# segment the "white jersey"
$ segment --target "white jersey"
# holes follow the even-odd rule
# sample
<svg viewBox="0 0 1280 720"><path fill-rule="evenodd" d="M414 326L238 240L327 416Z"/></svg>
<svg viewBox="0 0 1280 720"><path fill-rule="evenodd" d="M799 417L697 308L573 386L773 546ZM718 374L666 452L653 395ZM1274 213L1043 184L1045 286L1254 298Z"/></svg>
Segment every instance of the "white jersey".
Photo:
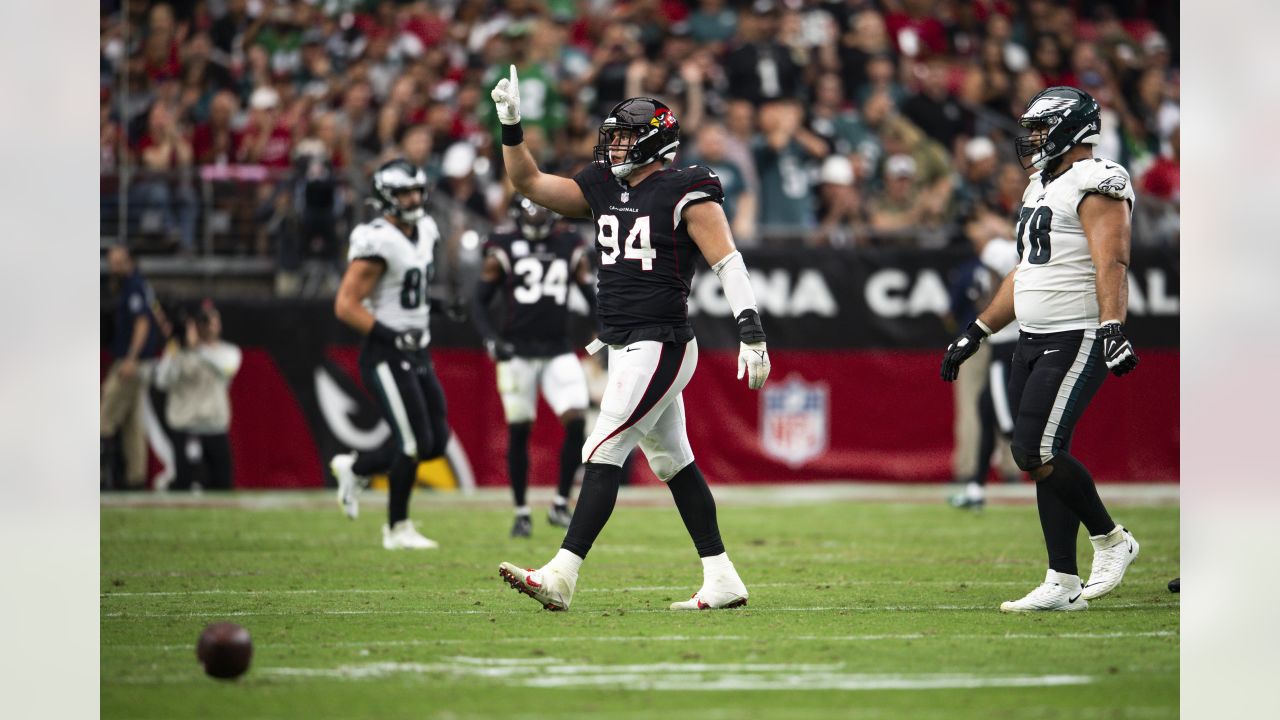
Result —
<svg viewBox="0 0 1280 720"><path fill-rule="evenodd" d="M1016 244L1012 241L1001 238L993 238L986 243L980 256L980 263L994 275L994 286L998 287L1004 279L1018 264L1020 259ZM988 341L992 343L1004 343L1017 341L1019 336L1019 323L1015 320L989 337Z"/></svg>
<svg viewBox="0 0 1280 720"><path fill-rule="evenodd" d="M1017 247L1020 259L1015 280L1015 314L1023 330L1034 334L1096 328L1099 322L1096 288L1096 272L1077 209L1087 193L1098 193L1128 202L1131 213L1135 198L1128 172L1117 163L1099 158L1087 158L1077 162L1046 185L1040 171L1033 175L1024 194L1016 232Z"/></svg>
<svg viewBox="0 0 1280 720"><path fill-rule="evenodd" d="M352 261L362 258L382 258L386 267L373 292L364 302L377 321L397 331L420 329L424 331L424 343L429 337L429 312L428 283L433 271L434 248L440 237L437 225L430 216L424 216L417 224L417 241L410 240L393 224L381 217L370 222L358 225L351 233L348 259Z"/></svg>

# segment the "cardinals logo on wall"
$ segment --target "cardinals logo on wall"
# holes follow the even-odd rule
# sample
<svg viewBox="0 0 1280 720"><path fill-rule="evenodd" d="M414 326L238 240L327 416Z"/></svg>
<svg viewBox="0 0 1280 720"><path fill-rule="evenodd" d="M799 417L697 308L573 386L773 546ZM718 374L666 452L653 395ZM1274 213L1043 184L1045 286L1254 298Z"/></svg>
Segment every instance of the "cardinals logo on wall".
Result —
<svg viewBox="0 0 1280 720"><path fill-rule="evenodd" d="M762 399L761 444L766 454L795 468L824 453L828 444L829 410L829 390L825 384L807 382L793 374L782 384L766 386Z"/></svg>

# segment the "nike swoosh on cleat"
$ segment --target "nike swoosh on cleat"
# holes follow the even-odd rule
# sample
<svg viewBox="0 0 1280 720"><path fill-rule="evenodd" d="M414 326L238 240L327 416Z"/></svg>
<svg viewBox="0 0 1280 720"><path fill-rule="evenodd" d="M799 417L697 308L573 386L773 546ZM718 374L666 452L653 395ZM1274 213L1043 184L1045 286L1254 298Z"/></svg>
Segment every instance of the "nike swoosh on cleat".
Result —
<svg viewBox="0 0 1280 720"><path fill-rule="evenodd" d="M1082 593L1078 593L1074 598L1070 598L1068 602L1070 603L1074 603L1075 601L1081 597Z"/></svg>

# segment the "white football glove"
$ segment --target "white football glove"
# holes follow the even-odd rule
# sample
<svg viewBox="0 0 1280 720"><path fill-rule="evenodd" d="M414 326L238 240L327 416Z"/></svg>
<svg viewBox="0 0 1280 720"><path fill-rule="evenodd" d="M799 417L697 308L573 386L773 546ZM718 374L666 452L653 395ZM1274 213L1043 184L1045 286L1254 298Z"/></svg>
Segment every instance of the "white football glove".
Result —
<svg viewBox="0 0 1280 720"><path fill-rule="evenodd" d="M510 67L510 77L501 79L491 92L491 97L495 104L500 123L504 125L514 125L520 123L520 104L519 83L516 68L513 63Z"/></svg>
<svg viewBox="0 0 1280 720"><path fill-rule="evenodd" d="M738 359L737 379L742 379L745 373L748 378L749 387L754 390L760 389L765 383L769 375L771 367L765 341L756 343L740 343L740 353Z"/></svg>

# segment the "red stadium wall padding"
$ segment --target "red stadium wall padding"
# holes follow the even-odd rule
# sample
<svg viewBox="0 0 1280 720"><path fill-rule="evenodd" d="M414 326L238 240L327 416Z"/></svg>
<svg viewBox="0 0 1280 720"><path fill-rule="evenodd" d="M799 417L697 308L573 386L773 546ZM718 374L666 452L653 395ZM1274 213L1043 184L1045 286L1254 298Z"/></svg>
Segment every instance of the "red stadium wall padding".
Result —
<svg viewBox="0 0 1280 720"><path fill-rule="evenodd" d="M779 351L772 353L773 371L765 392L750 392L736 377L735 352L702 350L697 371L684 394L690 440L703 473L715 483L799 482L829 480L949 481L952 444L952 388L937 377L938 353L930 351ZM1109 377L1079 424L1072 449L1102 482L1179 481L1179 354L1171 350L1145 350L1138 370L1123 378ZM233 415L231 430L237 488L318 488L328 482L322 463L335 449L319 430L326 421L305 409L315 404L289 385L276 362L263 349L244 348L244 363L231 388ZM491 362L481 350L439 349L432 354L448 400L450 425L466 451L479 486L505 486L507 438ZM530 482L539 486L555 485L563 433L547 405L540 402L530 453ZM330 345L323 355L355 384L353 393L369 418L373 402L356 377L357 348ZM637 455L632 483L657 482Z"/></svg>
<svg viewBox="0 0 1280 720"><path fill-rule="evenodd" d="M817 480L950 481L951 477L953 390L937 377L938 353L905 351L771 352L773 368L768 387L777 387L792 379L826 386L829 410L826 449L809 460L793 466L762 449L761 427L767 415L762 394L749 391L744 382L736 380L736 353L703 350L695 376L684 393L690 440L703 473L714 482L800 482ZM1079 425L1072 448L1101 481L1178 481L1178 352L1163 350L1144 351L1140 370L1124 378L1108 378ZM450 403L450 423L465 447L480 485L505 485L506 436L493 379L493 366L481 352L455 350L435 352L437 368ZM554 485L558 471L558 453L563 434L549 408L541 403L531 446L530 479L534 485ZM632 482L657 482L641 460L633 471Z"/></svg>
<svg viewBox="0 0 1280 720"><path fill-rule="evenodd" d="M239 488L299 488L324 486L326 477L321 468L321 459L302 408L272 358L260 349L244 348L242 365L230 388L232 411L230 438L233 455L235 486Z"/></svg>

